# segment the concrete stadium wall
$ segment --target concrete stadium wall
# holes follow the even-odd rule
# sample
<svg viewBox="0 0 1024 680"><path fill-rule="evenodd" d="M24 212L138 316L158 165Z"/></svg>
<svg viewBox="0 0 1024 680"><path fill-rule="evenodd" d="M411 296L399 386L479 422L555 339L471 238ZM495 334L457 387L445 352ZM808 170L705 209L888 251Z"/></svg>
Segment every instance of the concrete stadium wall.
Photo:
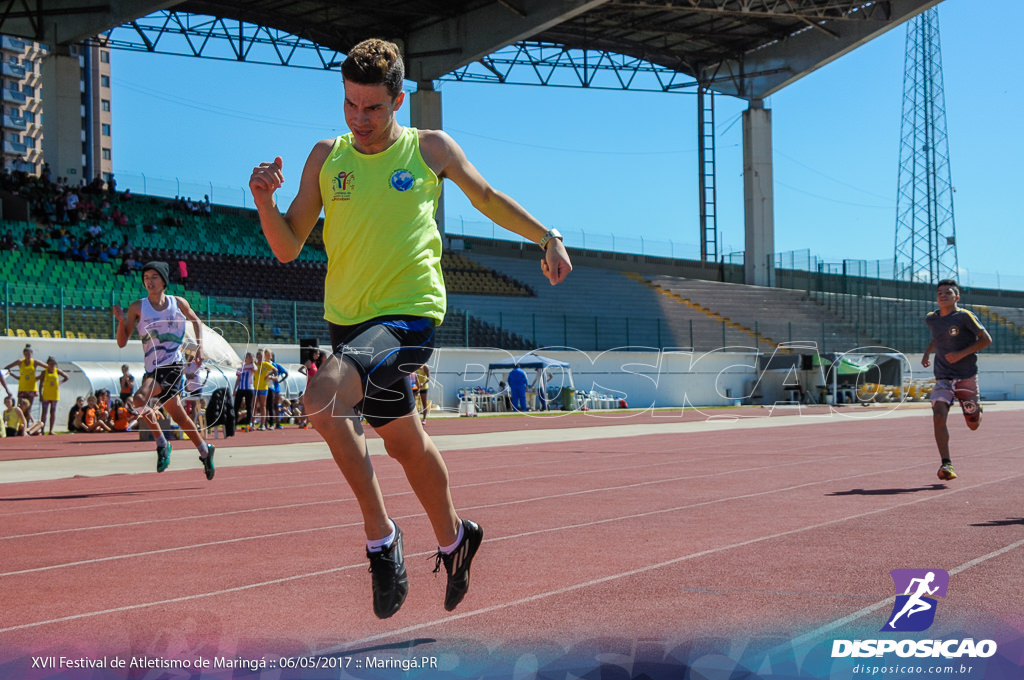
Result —
<svg viewBox="0 0 1024 680"><path fill-rule="evenodd" d="M682 351L622 351L598 353L540 349L540 354L570 363L576 388L625 400L631 408L679 408L733 405L739 399L749 404L749 397L755 392L759 403L770 404L786 401L787 370L771 370L759 375L757 355L751 352L716 351L696 354ZM105 387L115 394L121 364L127 363L137 378L143 374L141 342L133 340L122 350L111 340L66 340L31 338L35 358L44 361L52 354L71 379L62 386L56 427L63 429L75 398ZM430 363L432 378L431 400L447 411L458 411L458 391L486 386L488 364L519 355L502 349L437 349ZM1024 355L984 354L981 360L979 380L985 400L1024 400ZM291 345L269 345L276 357L291 373L287 387L288 396L297 396L304 387L304 376L298 373L299 348ZM0 367L21 358L26 338L0 338ZM920 365L920 356L910 356L903 379L923 379L932 375ZM213 368L206 392L225 384L234 385L234 373ZM16 380L6 379L11 392L17 392ZM254 348L242 346L234 348L241 355ZM490 386L495 387L503 375L492 377ZM39 417L38 399L33 415Z"/></svg>

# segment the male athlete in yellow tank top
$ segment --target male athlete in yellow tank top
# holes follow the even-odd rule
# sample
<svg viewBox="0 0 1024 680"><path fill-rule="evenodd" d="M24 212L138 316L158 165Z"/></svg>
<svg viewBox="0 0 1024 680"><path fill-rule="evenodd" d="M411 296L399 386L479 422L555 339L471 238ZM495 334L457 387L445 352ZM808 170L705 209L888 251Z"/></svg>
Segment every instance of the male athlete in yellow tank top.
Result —
<svg viewBox="0 0 1024 680"><path fill-rule="evenodd" d="M402 89L405 68L397 45L373 38L353 47L342 66L345 120L351 133L317 143L306 160L295 199L282 216L273 196L284 180L282 158L255 166L249 182L266 240L283 263L296 259L323 209L325 215L324 238L329 267L325 281L325 317L330 324L333 354L310 381L303 400L309 419L327 442L337 464L355 494L362 513L371 573L374 611L381 619L393 615L403 603L408 590L401 531L387 514L378 480L368 457L359 414L380 434L390 455L400 462L430 521L439 545L434 571L444 565L448 578L444 606L450 612L468 592L470 565L484 535L478 524L459 517L452 502L446 466L435 444L423 430L412 397L409 375L431 357L434 327L444 319L445 293L440 267L441 241L434 219L442 179L452 180L482 213L496 223L543 247L542 271L554 286L573 269L558 232L548 229L508 196L492 188L466 157L459 145L443 131L402 127L395 118L406 97Z"/></svg>

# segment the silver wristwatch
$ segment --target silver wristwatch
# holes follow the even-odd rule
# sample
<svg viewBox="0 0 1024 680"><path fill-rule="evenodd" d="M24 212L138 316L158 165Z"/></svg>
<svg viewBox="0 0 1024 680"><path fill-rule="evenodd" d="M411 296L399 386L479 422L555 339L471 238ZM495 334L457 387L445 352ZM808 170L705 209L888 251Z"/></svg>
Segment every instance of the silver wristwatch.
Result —
<svg viewBox="0 0 1024 680"><path fill-rule="evenodd" d="M563 241L563 237L557 229L551 229L546 232L539 242L539 246L542 250L546 251L547 246L551 239L556 238L561 241Z"/></svg>

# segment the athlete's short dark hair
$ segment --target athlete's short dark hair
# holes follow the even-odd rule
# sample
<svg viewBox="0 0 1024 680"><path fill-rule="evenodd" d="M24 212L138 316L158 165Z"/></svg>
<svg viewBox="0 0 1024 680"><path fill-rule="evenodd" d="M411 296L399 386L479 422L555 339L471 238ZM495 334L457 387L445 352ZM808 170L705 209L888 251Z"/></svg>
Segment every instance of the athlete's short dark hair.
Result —
<svg viewBox="0 0 1024 680"><path fill-rule="evenodd" d="M952 279L941 279L936 285L936 289L937 289L943 286L948 286L956 289L957 294L961 293L960 292L960 287L956 280Z"/></svg>
<svg viewBox="0 0 1024 680"><path fill-rule="evenodd" d="M398 46L394 43L380 39L372 38L363 41L354 46L349 52L341 67L343 80L365 85L383 84L393 99L401 93L404 77L404 63Z"/></svg>

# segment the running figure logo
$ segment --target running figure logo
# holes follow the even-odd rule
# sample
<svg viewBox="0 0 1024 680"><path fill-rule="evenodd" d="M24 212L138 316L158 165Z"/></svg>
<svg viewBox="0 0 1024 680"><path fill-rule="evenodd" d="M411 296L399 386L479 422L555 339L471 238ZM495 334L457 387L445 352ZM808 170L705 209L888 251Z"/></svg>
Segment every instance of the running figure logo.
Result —
<svg viewBox="0 0 1024 680"><path fill-rule="evenodd" d="M924 631L932 625L936 612L937 600L930 596L945 597L949 581L949 573L941 569L897 569L890 572L897 594L893 608L887 623L881 630L909 632Z"/></svg>

